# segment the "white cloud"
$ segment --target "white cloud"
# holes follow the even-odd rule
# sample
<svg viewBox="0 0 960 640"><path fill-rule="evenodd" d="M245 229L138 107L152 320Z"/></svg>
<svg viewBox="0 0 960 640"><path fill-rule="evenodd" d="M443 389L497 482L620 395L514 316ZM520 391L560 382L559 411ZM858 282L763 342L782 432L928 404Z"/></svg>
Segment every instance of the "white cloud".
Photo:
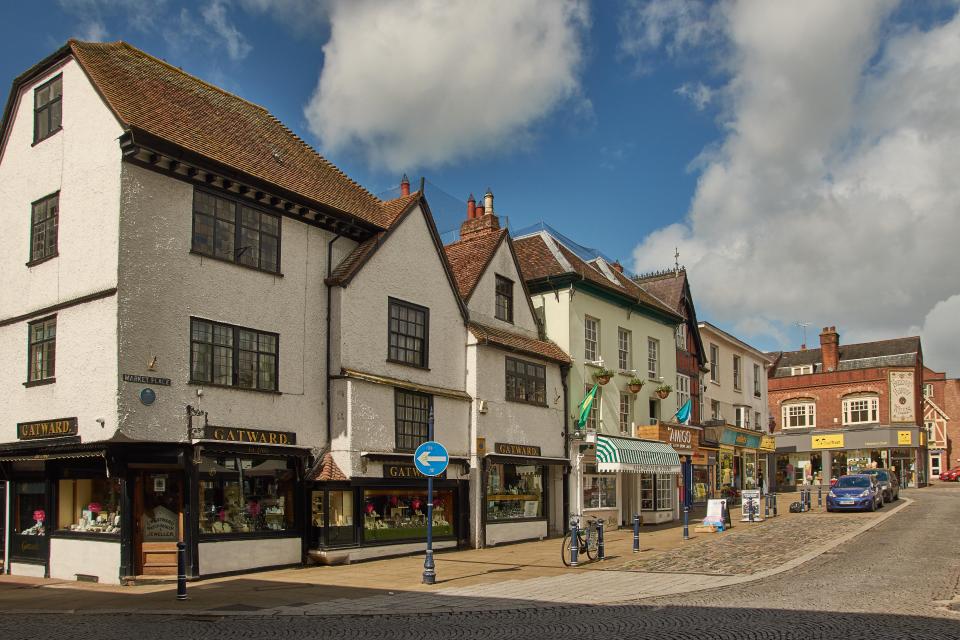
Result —
<svg viewBox="0 0 960 640"><path fill-rule="evenodd" d="M837 325L843 342L907 335L925 319L925 356L936 363L935 351L943 350L942 365L960 374L960 354L947 341L946 327L958 320L960 282L945 274L960 273L960 253L954 247L960 235L960 185L953 172L960 163L960 121L954 114L960 99L960 17L926 29L889 24L894 2L751 2L747 0L722 4L726 55L715 64L730 75L722 90L729 105L721 143L702 158L697 188L685 221L652 234L634 250L637 270L660 268L677 244L690 271L702 315L733 326L750 317L754 333L791 348L776 331L798 320L811 320L815 326ZM767 330L759 320L773 323Z"/></svg>
<svg viewBox="0 0 960 640"><path fill-rule="evenodd" d="M117 16L122 17L126 24L138 31L145 32L154 29L166 14L167 0L59 0L60 7L82 18L81 31L91 35L97 35L96 26L101 27L102 35L106 35L105 18ZM100 40L92 37L88 40Z"/></svg>
<svg viewBox="0 0 960 640"><path fill-rule="evenodd" d="M220 45L224 47L232 61L241 60L247 56L252 48L243 35L230 20L227 14L227 4L222 0L213 0L200 11L205 23L219 39Z"/></svg>
<svg viewBox="0 0 960 640"><path fill-rule="evenodd" d="M103 22L95 19L84 22L80 25L75 36L78 40L89 42L102 42L107 40L108 32Z"/></svg>
<svg viewBox="0 0 960 640"><path fill-rule="evenodd" d="M702 0L629 0L619 22L620 48L623 53L636 59L641 68L645 67L644 58L647 54L662 48L672 56L712 41L719 27L719 20L722 15L715 3Z"/></svg>
<svg viewBox="0 0 960 640"><path fill-rule="evenodd" d="M324 48L324 65L317 89L304 110L310 127L329 152L353 148L364 154L372 166L394 170L437 165L490 151L509 151L529 142L533 125L562 104L571 103L574 111L590 104L582 99L578 74L583 56L581 39L588 18L585 4L572 0L517 0L493 5L472 0L421 0L387 3L365 0L334 2L331 11L331 38Z"/></svg>
<svg viewBox="0 0 960 640"><path fill-rule="evenodd" d="M330 5L335 0L240 0L240 4L244 10L250 13L268 14L279 22L291 27L300 34L308 34L315 33L318 28L324 28L328 20Z"/></svg>
<svg viewBox="0 0 960 640"><path fill-rule="evenodd" d="M948 369L952 377L957 377L960 372L957 367L960 363L960 340L958 340L958 329L960 317L960 293L936 304L925 317L921 333L925 364L935 370L941 371Z"/></svg>
<svg viewBox="0 0 960 640"><path fill-rule="evenodd" d="M701 82L693 83L688 82L677 88L675 92L682 97L688 100L700 111L704 110L713 98L714 92L711 88Z"/></svg>

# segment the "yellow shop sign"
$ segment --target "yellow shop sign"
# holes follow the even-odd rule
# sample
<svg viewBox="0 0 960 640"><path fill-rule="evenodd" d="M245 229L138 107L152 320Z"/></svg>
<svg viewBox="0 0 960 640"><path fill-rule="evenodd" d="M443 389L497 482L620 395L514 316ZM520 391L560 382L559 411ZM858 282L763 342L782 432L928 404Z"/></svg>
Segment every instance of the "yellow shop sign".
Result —
<svg viewBox="0 0 960 640"><path fill-rule="evenodd" d="M811 438L811 445L812 449L821 449L844 448L844 434L829 434L827 435L813 435Z"/></svg>
<svg viewBox="0 0 960 640"><path fill-rule="evenodd" d="M912 445L912 431L898 431L898 445Z"/></svg>

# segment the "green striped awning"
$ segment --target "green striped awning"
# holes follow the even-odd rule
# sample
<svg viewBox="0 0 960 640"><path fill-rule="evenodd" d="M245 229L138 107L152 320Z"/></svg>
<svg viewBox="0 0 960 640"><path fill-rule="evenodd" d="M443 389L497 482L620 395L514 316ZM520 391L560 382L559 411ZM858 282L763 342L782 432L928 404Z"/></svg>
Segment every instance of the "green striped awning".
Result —
<svg viewBox="0 0 960 640"><path fill-rule="evenodd" d="M679 455L670 445L661 442L641 440L632 438L601 435L597 434L596 447L597 470L603 472L622 472L645 473L679 474L681 470Z"/></svg>

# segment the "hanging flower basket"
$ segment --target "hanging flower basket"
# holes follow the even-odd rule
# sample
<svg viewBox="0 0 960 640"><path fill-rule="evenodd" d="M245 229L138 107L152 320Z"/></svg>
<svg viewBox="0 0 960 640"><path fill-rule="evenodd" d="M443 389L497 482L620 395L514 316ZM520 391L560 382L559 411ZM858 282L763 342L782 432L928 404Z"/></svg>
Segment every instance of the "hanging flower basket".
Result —
<svg viewBox="0 0 960 640"><path fill-rule="evenodd" d="M610 381L614 374L614 372L606 368L602 368L595 372L593 376L596 382L601 385L606 385Z"/></svg>
<svg viewBox="0 0 960 640"><path fill-rule="evenodd" d="M664 384L657 387L655 391L656 395L661 399L666 399L672 391L672 386Z"/></svg>
<svg viewBox="0 0 960 640"><path fill-rule="evenodd" d="M629 391L635 394L640 392L644 384L644 381L638 378L632 378L628 383L628 387Z"/></svg>

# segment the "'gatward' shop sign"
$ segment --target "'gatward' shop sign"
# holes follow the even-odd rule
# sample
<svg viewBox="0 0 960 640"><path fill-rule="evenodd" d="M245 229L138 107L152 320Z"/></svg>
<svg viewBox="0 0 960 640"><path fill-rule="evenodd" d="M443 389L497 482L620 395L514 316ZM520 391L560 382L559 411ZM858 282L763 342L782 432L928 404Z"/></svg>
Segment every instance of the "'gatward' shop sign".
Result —
<svg viewBox="0 0 960 640"><path fill-rule="evenodd" d="M23 440L29 440L64 437L78 435L78 428L77 417L41 421L18 423L17 428L18 439Z"/></svg>

